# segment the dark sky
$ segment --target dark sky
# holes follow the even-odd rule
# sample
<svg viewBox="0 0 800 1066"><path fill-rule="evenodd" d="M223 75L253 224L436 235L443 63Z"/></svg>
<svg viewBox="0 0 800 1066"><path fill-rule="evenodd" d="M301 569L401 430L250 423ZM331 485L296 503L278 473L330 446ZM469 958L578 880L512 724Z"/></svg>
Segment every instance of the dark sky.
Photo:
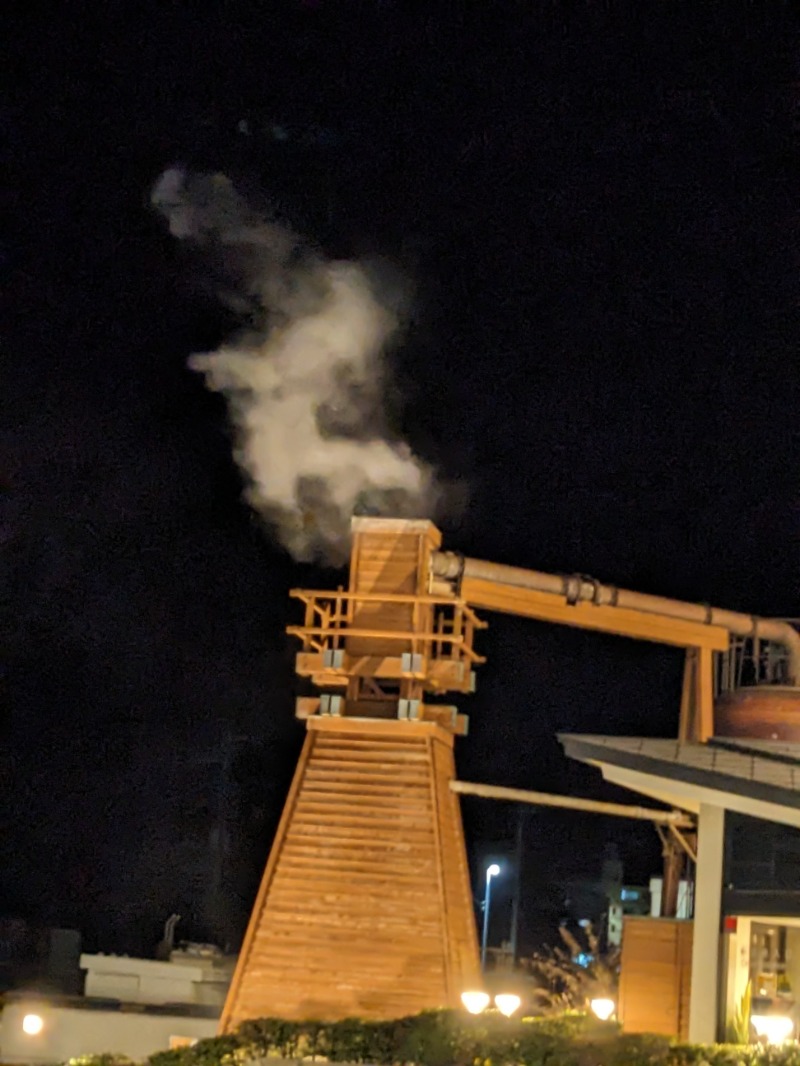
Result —
<svg viewBox="0 0 800 1066"><path fill-rule="evenodd" d="M401 3L230 3L38 5L14 27L2 127L4 165L3 306L2 532L8 609L3 616L3 832L0 836L0 913L83 928L89 944L107 950L150 950L171 910L184 914L183 935L236 938L248 909L303 735L293 713L290 586L328 584L338 576L293 564L243 504L223 406L185 366L190 353L216 346L230 329L202 265L174 244L147 205L151 184L167 165L224 171L245 188L272 196L295 226L334 255L388 255L416 287L414 324L392 360L408 440L472 493L465 515L442 522L448 546L474 556L555 571L582 571L623 586L772 615L799 614L800 542L796 116L800 52L790 4L442 4L413 19ZM676 728L681 656L668 650L495 616L480 645L487 657L458 756L463 778L610 797L588 770L567 765L553 737L557 730L670 736ZM659 856L649 829L540 812L528 826L528 919L561 877L597 869L606 840L616 840L632 879L655 872ZM512 811L471 800L465 804L473 858L511 828ZM214 880L208 837L223 812L229 835L221 879ZM276 123L290 133L286 142L266 133Z"/></svg>

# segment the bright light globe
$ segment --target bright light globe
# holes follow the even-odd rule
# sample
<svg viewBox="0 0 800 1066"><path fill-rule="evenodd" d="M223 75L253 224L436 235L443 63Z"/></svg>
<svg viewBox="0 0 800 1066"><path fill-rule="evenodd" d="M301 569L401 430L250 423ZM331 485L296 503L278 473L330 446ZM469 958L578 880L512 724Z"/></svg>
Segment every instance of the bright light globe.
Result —
<svg viewBox="0 0 800 1066"><path fill-rule="evenodd" d="M616 1006L614 1000L606 997L601 997L590 1000L590 1006L591 1010L600 1021L608 1021L614 1013Z"/></svg>
<svg viewBox="0 0 800 1066"><path fill-rule="evenodd" d="M519 1008L521 1004L521 999L518 995L510 993L500 994L495 996L495 1005L499 1011L507 1017L513 1015Z"/></svg>
<svg viewBox="0 0 800 1066"><path fill-rule="evenodd" d="M28 1014L24 1016L22 1023L22 1030L28 1035L34 1036L40 1034L44 1026L43 1019L38 1014Z"/></svg>
<svg viewBox="0 0 800 1066"><path fill-rule="evenodd" d="M490 997L485 991L467 991L462 994L461 999L462 1003L468 1012L476 1015L482 1013L488 1006L490 1001Z"/></svg>
<svg viewBox="0 0 800 1066"><path fill-rule="evenodd" d="M751 1020L757 1035L764 1038L771 1045L780 1045L789 1039L794 1028L793 1020L789 1017L784 1015L751 1015Z"/></svg>

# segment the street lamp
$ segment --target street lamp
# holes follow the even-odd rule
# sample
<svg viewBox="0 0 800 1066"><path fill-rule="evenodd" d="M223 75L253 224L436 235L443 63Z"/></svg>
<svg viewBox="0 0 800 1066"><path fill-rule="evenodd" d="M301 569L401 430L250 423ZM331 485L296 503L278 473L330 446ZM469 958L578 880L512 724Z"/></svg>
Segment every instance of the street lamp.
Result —
<svg viewBox="0 0 800 1066"><path fill-rule="evenodd" d="M751 1015L751 1021L758 1037L765 1040L767 1044L776 1046L785 1043L791 1035L794 1028L793 1020L789 1016L781 1015Z"/></svg>
<svg viewBox="0 0 800 1066"><path fill-rule="evenodd" d="M489 925L491 894L491 882L493 877L497 876L500 872L500 868L498 864L494 863L487 867L486 872L484 900L484 907L482 937L481 952L481 967L485 971Z"/></svg>
<svg viewBox="0 0 800 1066"><path fill-rule="evenodd" d="M503 993L495 996L495 1005L500 1012L506 1017L510 1018L520 1007L522 1002L520 996L512 993Z"/></svg>
<svg viewBox="0 0 800 1066"><path fill-rule="evenodd" d="M612 1016L616 1009L616 1005L613 999L606 997L597 997L590 1000L590 1009L599 1020L604 1021L608 1021Z"/></svg>
<svg viewBox="0 0 800 1066"><path fill-rule="evenodd" d="M462 1003L468 1012L475 1015L481 1014L488 1006L490 1002L490 997L485 991L478 990L464 992L461 997Z"/></svg>

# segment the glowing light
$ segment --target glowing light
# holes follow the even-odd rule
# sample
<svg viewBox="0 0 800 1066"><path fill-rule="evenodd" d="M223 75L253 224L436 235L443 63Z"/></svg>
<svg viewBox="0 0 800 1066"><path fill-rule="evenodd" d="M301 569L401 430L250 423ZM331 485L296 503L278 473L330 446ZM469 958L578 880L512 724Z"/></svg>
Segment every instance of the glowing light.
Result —
<svg viewBox="0 0 800 1066"><path fill-rule="evenodd" d="M766 1039L768 1044L777 1045L784 1043L792 1034L794 1027L794 1022L790 1017L783 1015L752 1015L751 1020L757 1035Z"/></svg>
<svg viewBox="0 0 800 1066"><path fill-rule="evenodd" d="M590 1002L590 1007L595 1016L602 1021L608 1021L615 1012L616 1006L614 999L605 997L594 998Z"/></svg>
<svg viewBox="0 0 800 1066"><path fill-rule="evenodd" d="M521 1004L521 999L518 995L510 993L496 995L494 1001L495 1005L499 1011L507 1017L513 1015L519 1008Z"/></svg>
<svg viewBox="0 0 800 1066"><path fill-rule="evenodd" d="M494 863L487 867L486 874L487 880L500 874L500 868L498 864Z"/></svg>
<svg viewBox="0 0 800 1066"><path fill-rule="evenodd" d="M36 1014L28 1014L24 1016L22 1023L22 1028L25 1033L32 1036L38 1035L42 1031L44 1024L42 1017Z"/></svg>
<svg viewBox="0 0 800 1066"><path fill-rule="evenodd" d="M461 999L462 1003L468 1012L476 1015L482 1013L488 1006L490 1002L490 997L485 991L467 991L462 994Z"/></svg>

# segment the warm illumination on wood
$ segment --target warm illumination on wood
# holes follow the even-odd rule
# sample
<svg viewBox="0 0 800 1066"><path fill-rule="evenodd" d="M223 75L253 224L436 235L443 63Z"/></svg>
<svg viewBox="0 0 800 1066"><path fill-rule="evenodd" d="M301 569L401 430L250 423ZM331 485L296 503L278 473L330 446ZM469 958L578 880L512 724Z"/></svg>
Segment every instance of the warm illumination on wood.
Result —
<svg viewBox="0 0 800 1066"><path fill-rule="evenodd" d="M334 1019L351 1016L389 1019L436 1007L458 1007L462 991L476 983L479 973L477 938L458 798L449 789L455 774L452 733L427 723L310 718L304 749L263 879L221 1022L221 1032L231 1031L248 1018Z"/></svg>
<svg viewBox="0 0 800 1066"><path fill-rule="evenodd" d="M624 918L619 993L619 1015L624 1032L658 1034L686 1041L688 1033L693 925L690 921L631 916Z"/></svg>
<svg viewBox="0 0 800 1066"><path fill-rule="evenodd" d="M430 522L358 519L353 524L353 548L348 590L294 592L304 607L304 621L288 631L302 642L296 669L321 691L298 699L297 714L308 722L305 744L270 855L221 1020L221 1032L232 1031L244 1020L266 1016L294 1019L395 1018L429 1009L460 1006L460 996L479 978L479 956L470 882L458 798L449 787L454 779L453 736L466 732L466 718L448 704L427 702L436 694L471 691L473 667L483 660L472 649L473 633L484 624L457 595L430 595L431 554L440 544L439 532Z"/></svg>

